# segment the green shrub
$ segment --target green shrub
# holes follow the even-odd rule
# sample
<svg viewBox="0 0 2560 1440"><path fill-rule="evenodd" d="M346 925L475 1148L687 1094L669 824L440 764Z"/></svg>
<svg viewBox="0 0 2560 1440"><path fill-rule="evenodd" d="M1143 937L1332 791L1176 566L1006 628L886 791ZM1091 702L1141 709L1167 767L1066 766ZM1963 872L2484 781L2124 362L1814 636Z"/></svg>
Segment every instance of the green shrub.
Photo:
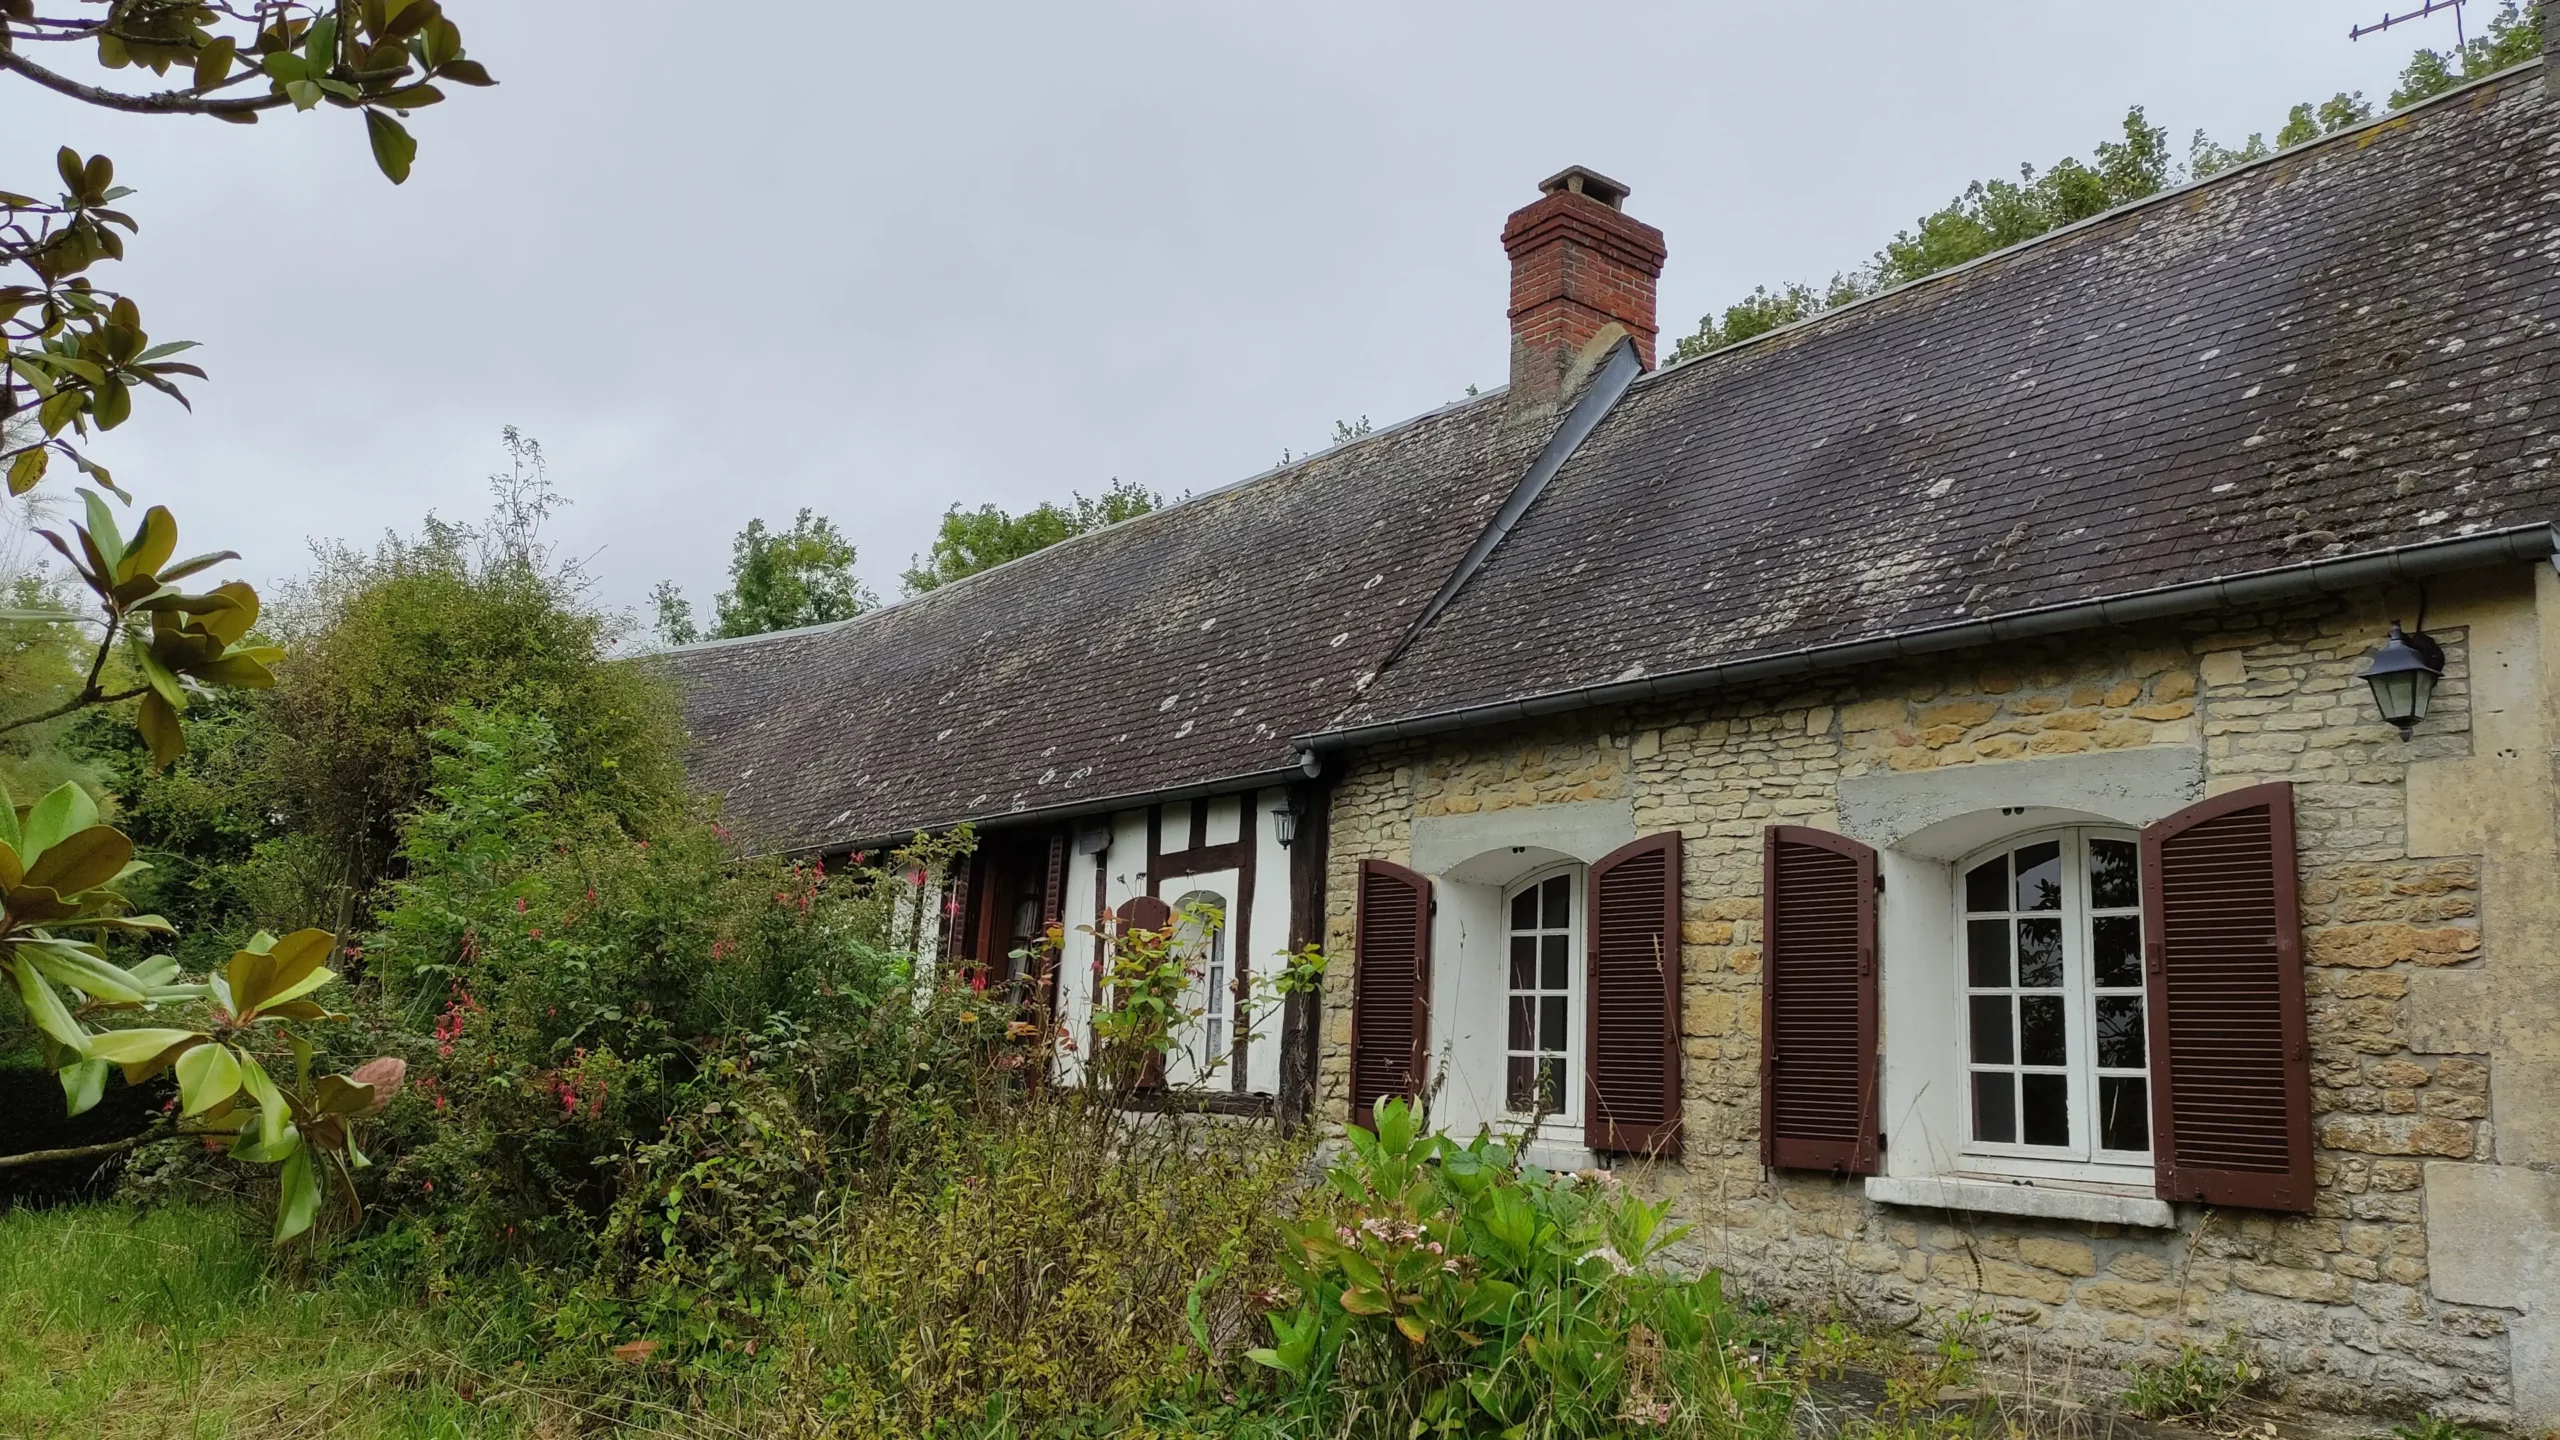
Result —
<svg viewBox="0 0 2560 1440"><path fill-rule="evenodd" d="M2183 1342L2175 1359L2129 1367L2132 1384L2120 1395L2125 1409L2146 1419L2212 1420L2261 1378L2262 1372L2235 1331L2208 1347Z"/></svg>
<svg viewBox="0 0 2560 1440"><path fill-rule="evenodd" d="M1494 1433L1527 1437L1648 1433L1777 1436L1788 1432L1794 1387L1757 1352L1714 1271L1692 1278L1665 1273L1654 1262L1684 1232L1664 1227L1669 1202L1646 1202L1604 1172L1565 1178L1524 1165L1504 1146L1483 1135L1468 1146L1416 1133L1413 1115L1400 1100L1379 1107L1376 1132L1352 1128L1347 1152L1326 1174L1337 1209L1290 1226L1295 1304L1269 1318L1275 1343L1251 1354L1280 1381L1282 1410L1298 1423L1332 1433L1387 1436Z"/></svg>

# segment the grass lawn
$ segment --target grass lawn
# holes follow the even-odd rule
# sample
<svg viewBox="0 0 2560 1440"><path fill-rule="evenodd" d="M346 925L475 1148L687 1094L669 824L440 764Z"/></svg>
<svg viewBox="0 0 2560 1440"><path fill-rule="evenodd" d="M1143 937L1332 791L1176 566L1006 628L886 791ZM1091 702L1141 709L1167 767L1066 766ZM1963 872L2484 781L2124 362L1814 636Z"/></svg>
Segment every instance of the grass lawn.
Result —
<svg viewBox="0 0 2560 1440"><path fill-rule="evenodd" d="M231 1212L214 1208L166 1209L143 1214L114 1204L0 1214L0 1437L109 1437L113 1440L205 1440L236 1436L496 1437L534 1434L545 1406L501 1383L493 1385L453 1365L429 1333L429 1316L386 1287L343 1275L308 1290L267 1278L264 1248Z"/></svg>

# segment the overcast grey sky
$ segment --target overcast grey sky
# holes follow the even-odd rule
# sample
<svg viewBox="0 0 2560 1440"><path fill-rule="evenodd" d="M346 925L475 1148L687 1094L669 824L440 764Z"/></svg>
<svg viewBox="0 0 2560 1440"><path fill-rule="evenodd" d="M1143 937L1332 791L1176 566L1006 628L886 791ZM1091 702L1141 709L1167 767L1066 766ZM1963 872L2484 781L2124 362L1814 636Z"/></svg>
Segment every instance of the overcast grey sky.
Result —
<svg viewBox="0 0 2560 1440"><path fill-rule="evenodd" d="M1547 173L1580 162L1632 185L1630 212L1668 232L1662 311L1667 340L1757 283L1827 278L1972 179L2089 150L2137 102L2176 136L2274 131L2288 103L2358 87L2379 102L2414 44L2450 45L2445 19L2350 44L2346 32L2387 0L1831 3L697 4L643 0L446 0L471 49L504 83L416 115L417 172L404 188L379 178L351 115L272 116L257 128L115 116L0 83L0 184L47 185L56 144L112 153L143 228L126 263L99 273L138 296L156 337L205 341L194 417L149 397L103 450L128 486L189 522L185 548L239 547L252 580L298 570L304 536L366 538L437 512L476 517L508 422L541 439L573 505L557 534L595 561L607 601L637 607L656 578L675 577L707 604L738 527L810 505L839 522L884 596L951 501L1021 506L1126 478L1169 493L1221 485L1327 441L1337 418L1390 422L1505 378L1505 272L1497 228Z"/></svg>

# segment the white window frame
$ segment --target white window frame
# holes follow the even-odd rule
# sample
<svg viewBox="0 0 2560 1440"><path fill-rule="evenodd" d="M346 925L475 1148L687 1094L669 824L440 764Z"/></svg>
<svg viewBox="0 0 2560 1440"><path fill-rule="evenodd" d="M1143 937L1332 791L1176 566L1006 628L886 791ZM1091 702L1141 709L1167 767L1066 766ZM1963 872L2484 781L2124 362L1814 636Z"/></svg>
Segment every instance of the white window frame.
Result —
<svg viewBox="0 0 2560 1440"><path fill-rule="evenodd" d="M1200 1012L1183 1023L1176 1052L1184 1062L1180 1068L1168 1063L1168 1083L1177 1087L1211 1084L1231 1074L1234 1017L1232 928L1235 920L1235 884L1195 884L1196 877L1182 877L1180 896L1169 902L1176 928L1176 957L1189 961L1180 951L1185 921L1199 896L1214 899L1218 922L1208 937L1206 952L1199 957L1199 972L1185 987L1182 1008Z"/></svg>
<svg viewBox="0 0 2560 1440"><path fill-rule="evenodd" d="M2102 1068L2119 1075L2134 1072L2097 1064L2093 916L2088 889L2088 844L2093 838L2139 844L2137 832L2118 825L2065 825L2019 831L1985 845L1954 862L1950 875L1950 980L1955 992L1957 1108L1963 1171L2148 1187L2154 1176L2153 1152L2108 1150L2098 1146L2098 1078ZM2062 932L2067 1093L2073 1143L2061 1147L1979 1141L1974 1138L1973 1056L1966 877L1975 866L2045 840L2060 840L2063 850ZM2023 1091L2013 1094L2013 1112L2022 1135L2024 1127ZM2013 1020L2011 1039L2013 1057L2024 1041ZM2147 1053L2143 1073L2148 1095ZM2127 913L2110 907L2109 916Z"/></svg>
<svg viewBox="0 0 2560 1440"><path fill-rule="evenodd" d="M1509 1109L1508 1071L1513 1052L1509 1039L1510 1008L1514 992L1510 984L1511 942L1516 933L1511 922L1512 905L1522 893L1538 889L1559 876L1568 879L1568 925L1564 927L1567 955L1565 1079L1562 1107L1545 1116L1548 1128L1578 1135L1583 1119L1581 1101L1587 1081L1584 1071L1588 1020L1585 991L1585 928L1588 897L1587 867L1576 861L1545 866L1504 887L1500 893L1497 979L1503 999L1500 1026L1495 1035L1499 1062L1495 1072L1505 1114L1512 1122L1525 1122L1533 1112ZM1542 924L1534 934L1548 935L1556 932Z"/></svg>

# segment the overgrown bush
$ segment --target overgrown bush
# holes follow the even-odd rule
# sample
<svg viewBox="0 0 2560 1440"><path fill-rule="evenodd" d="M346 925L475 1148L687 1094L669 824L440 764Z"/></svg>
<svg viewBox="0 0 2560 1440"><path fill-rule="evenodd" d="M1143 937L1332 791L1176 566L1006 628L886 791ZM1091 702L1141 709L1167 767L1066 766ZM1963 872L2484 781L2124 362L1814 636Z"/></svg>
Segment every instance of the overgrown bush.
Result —
<svg viewBox="0 0 2560 1440"><path fill-rule="evenodd" d="M1275 1342L1251 1357L1283 1380L1282 1411L1306 1433L1404 1437L1425 1434L1581 1437L1627 1433L1775 1437L1789 1431L1794 1387L1763 1358L1713 1272L1689 1278L1659 1268L1659 1254L1683 1232L1665 1225L1669 1202L1647 1202L1604 1172L1562 1177L1522 1163L1507 1146L1485 1135L1466 1145L1421 1133L1402 1100L1380 1105L1375 1132L1352 1128L1347 1152L1326 1174L1339 1209L1290 1226L1296 1304L1270 1318Z"/></svg>

